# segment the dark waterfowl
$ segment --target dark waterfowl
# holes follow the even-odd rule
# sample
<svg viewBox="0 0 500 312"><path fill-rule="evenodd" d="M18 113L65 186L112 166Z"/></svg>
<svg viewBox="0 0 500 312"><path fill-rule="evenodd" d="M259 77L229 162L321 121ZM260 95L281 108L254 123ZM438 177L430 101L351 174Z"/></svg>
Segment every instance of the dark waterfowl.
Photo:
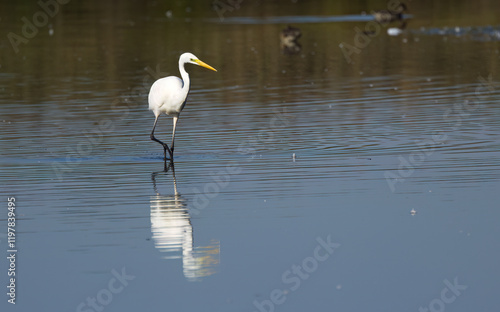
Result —
<svg viewBox="0 0 500 312"><path fill-rule="evenodd" d="M396 21L400 21L403 20L403 13L407 11L407 7L404 3L400 3L395 9L396 10L382 10L373 12L372 15L373 15L375 20L379 23L388 23Z"/></svg>
<svg viewBox="0 0 500 312"><path fill-rule="evenodd" d="M293 42L296 42L301 36L301 32L299 28L296 28L289 26L288 27L282 30L280 36L281 42L285 44L289 44Z"/></svg>
<svg viewBox="0 0 500 312"><path fill-rule="evenodd" d="M297 40L302 36L300 29L289 26L288 27L282 30L280 34L281 47L284 52L288 54L292 54L300 52L301 48L301 45L300 45Z"/></svg>

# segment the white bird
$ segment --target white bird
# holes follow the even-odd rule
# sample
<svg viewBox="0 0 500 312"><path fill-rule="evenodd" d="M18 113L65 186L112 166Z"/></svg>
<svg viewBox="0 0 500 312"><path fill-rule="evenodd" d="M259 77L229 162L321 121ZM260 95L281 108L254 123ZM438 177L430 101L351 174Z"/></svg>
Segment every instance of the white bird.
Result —
<svg viewBox="0 0 500 312"><path fill-rule="evenodd" d="M153 111L155 116L155 120L152 131L150 136L151 140L158 142L164 147L164 160L166 161L167 157L166 154L168 150L170 161L173 162L174 143L176 127L180 112L182 111L186 103L186 99L190 88L190 81L189 76L184 67L185 63L189 63L197 65L216 71L216 69L198 59L196 56L191 53L183 53L179 59L179 69L182 79L175 76L170 76L159 79L155 81L150 90L148 99L149 103L149 110ZM167 144L154 137L154 132L159 116L163 113L173 117L173 126L171 147L169 148Z"/></svg>

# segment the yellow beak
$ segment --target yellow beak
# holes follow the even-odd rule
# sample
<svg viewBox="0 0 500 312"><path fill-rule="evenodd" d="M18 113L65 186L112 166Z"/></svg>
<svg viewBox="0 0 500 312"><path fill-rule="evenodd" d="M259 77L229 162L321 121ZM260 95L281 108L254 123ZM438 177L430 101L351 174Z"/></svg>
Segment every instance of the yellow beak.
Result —
<svg viewBox="0 0 500 312"><path fill-rule="evenodd" d="M209 65L198 59L194 60L194 62L198 64L198 65L214 71L218 71L216 69Z"/></svg>

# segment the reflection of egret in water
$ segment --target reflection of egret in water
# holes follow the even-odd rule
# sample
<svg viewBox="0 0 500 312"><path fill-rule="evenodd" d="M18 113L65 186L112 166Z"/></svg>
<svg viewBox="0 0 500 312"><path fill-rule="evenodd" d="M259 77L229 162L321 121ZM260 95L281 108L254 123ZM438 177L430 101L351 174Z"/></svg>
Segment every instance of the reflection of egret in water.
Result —
<svg viewBox="0 0 500 312"><path fill-rule="evenodd" d="M164 171L153 173L152 178L153 185L156 195L151 197L150 201L151 217L151 225L152 237L156 248L165 255L161 258L168 259L175 259L182 258L184 275L188 280L193 281L197 280L215 273L215 267L219 262L219 253L220 251L219 242L212 242L211 245L203 247L193 247L193 229L191 223L186 201L177 191L177 187L174 168L171 164ZM166 175L171 168L174 185L174 195L163 196L159 194L156 183L157 176L162 173Z"/></svg>

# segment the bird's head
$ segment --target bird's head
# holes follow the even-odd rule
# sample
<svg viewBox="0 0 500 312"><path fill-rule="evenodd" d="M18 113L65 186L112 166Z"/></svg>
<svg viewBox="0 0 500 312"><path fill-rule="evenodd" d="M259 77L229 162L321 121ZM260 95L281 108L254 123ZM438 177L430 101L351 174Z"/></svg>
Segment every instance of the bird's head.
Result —
<svg viewBox="0 0 500 312"><path fill-rule="evenodd" d="M189 63L204 67L211 70L216 71L218 71L216 69L200 60L193 54L188 52L189 53L184 53L180 56L179 63L183 64L188 63Z"/></svg>

